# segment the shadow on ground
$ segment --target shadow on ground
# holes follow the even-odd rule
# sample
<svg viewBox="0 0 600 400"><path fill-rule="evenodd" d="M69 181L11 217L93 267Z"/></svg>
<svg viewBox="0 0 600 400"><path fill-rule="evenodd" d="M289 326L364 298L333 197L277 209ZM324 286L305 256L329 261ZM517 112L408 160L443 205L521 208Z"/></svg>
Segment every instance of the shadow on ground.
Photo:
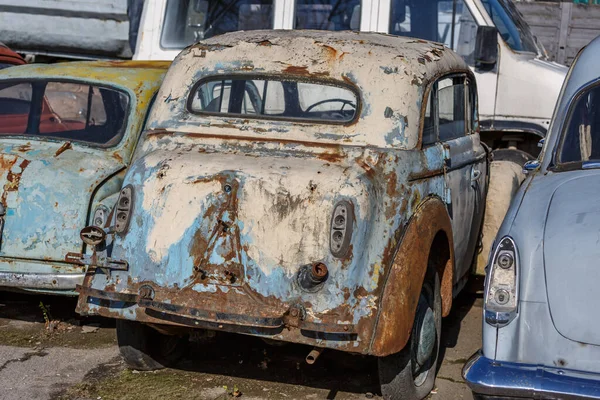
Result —
<svg viewBox="0 0 600 400"><path fill-rule="evenodd" d="M357 399L378 397L377 362L375 358L328 350L324 351L314 365L309 365L304 361L311 348L307 346L291 344L275 345L269 344L258 338L221 332L211 340L193 341L185 358L172 368L154 373L130 371L117 359L107 365L101 365L90 372L81 384L56 394L58 398L69 399L90 398L149 399L163 397L220 399L232 397L225 392L238 385L244 394L244 398L304 398ZM48 309L53 319L64 321L79 327L74 330L47 335L31 336L26 343L34 342L46 347L60 346L86 349L86 342L100 343L105 346L116 346L113 320L101 318L82 318L74 312L77 299L66 297L0 292L0 325L24 323L43 331L45 321L40 302ZM450 361L459 368L457 351L462 345L459 341L464 320L480 310L481 296L471 291L465 291L455 299L451 313L443 322L440 354L441 358L449 352L456 357ZM82 334L79 325L94 324L101 330L93 334ZM455 399L452 394L439 392L436 398ZM459 355L466 359L470 354ZM104 332L104 340L98 332ZM23 331L27 336L31 331Z"/></svg>

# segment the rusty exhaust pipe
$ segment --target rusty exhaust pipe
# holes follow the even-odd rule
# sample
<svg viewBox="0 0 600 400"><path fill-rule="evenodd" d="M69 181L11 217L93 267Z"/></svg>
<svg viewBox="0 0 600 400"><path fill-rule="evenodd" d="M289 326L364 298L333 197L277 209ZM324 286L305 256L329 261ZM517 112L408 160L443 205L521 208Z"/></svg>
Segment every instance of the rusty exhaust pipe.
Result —
<svg viewBox="0 0 600 400"><path fill-rule="evenodd" d="M315 363L317 359L321 354L323 350L323 349L315 347L307 356L306 359L307 364L311 365Z"/></svg>

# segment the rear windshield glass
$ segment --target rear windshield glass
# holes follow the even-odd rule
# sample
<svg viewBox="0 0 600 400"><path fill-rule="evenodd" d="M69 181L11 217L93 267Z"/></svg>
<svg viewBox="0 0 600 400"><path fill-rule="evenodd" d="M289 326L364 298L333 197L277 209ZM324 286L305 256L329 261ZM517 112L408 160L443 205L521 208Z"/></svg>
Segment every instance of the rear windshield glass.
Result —
<svg viewBox="0 0 600 400"><path fill-rule="evenodd" d="M189 101L190 111L203 113L237 115L274 118L288 120L307 120L345 123L353 120L356 115L358 100L356 93L351 89L326 83L307 82L288 80L243 78L236 77L227 79L212 79L201 81L192 92Z"/></svg>
<svg viewBox="0 0 600 400"><path fill-rule="evenodd" d="M224 33L241 30L273 29L273 0L168 0L167 2L161 39L161 47L179 49L183 48L200 40Z"/></svg>
<svg viewBox="0 0 600 400"><path fill-rule="evenodd" d="M82 83L42 81L37 80L29 82L8 82L0 83L0 136L22 135L54 138L92 143L107 146L116 144L120 139L126 122L129 99L127 95L116 90Z"/></svg>
<svg viewBox="0 0 600 400"><path fill-rule="evenodd" d="M295 29L312 29L336 31L343 30L359 30L360 26L361 4L359 0L342 1L336 0L296 0L295 5Z"/></svg>

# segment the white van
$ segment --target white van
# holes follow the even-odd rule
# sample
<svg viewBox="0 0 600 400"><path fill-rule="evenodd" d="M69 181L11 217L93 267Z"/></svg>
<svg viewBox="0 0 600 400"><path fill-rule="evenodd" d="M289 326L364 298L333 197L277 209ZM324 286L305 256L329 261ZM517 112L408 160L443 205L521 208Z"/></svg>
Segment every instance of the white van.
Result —
<svg viewBox="0 0 600 400"><path fill-rule="evenodd" d="M525 161L538 153L537 142L545 136L557 97L567 71L566 67L545 60L545 53L511 0L257 0L233 0L226 2L211 0L147 0L143 11L134 59L171 60L186 46L196 41L230 31L262 29L305 29L373 31L438 41L458 52L474 70L478 82L480 119L483 139L493 149L511 148L523 151L498 153L496 158L505 157Z"/></svg>

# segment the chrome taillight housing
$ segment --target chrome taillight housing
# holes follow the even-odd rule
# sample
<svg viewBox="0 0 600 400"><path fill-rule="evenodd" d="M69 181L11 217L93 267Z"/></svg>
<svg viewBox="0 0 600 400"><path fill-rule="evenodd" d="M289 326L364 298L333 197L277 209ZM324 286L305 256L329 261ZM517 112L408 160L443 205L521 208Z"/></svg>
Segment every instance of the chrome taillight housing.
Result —
<svg viewBox="0 0 600 400"><path fill-rule="evenodd" d="M115 218L115 231L118 233L125 233L128 227L131 217L131 212L133 205L133 190L131 185L127 185L121 189L121 191L115 207L116 207Z"/></svg>
<svg viewBox="0 0 600 400"><path fill-rule="evenodd" d="M333 256L340 258L344 258L348 253L352 236L352 226L354 218L354 213L352 204L348 201L342 200L335 205L330 226L330 250Z"/></svg>
<svg viewBox="0 0 600 400"><path fill-rule="evenodd" d="M518 309L518 281L519 261L517 248L512 238L506 236L501 239L495 249L493 256L490 260L484 300L484 307L485 321L490 325L497 327L502 327L507 325L516 317Z"/></svg>

